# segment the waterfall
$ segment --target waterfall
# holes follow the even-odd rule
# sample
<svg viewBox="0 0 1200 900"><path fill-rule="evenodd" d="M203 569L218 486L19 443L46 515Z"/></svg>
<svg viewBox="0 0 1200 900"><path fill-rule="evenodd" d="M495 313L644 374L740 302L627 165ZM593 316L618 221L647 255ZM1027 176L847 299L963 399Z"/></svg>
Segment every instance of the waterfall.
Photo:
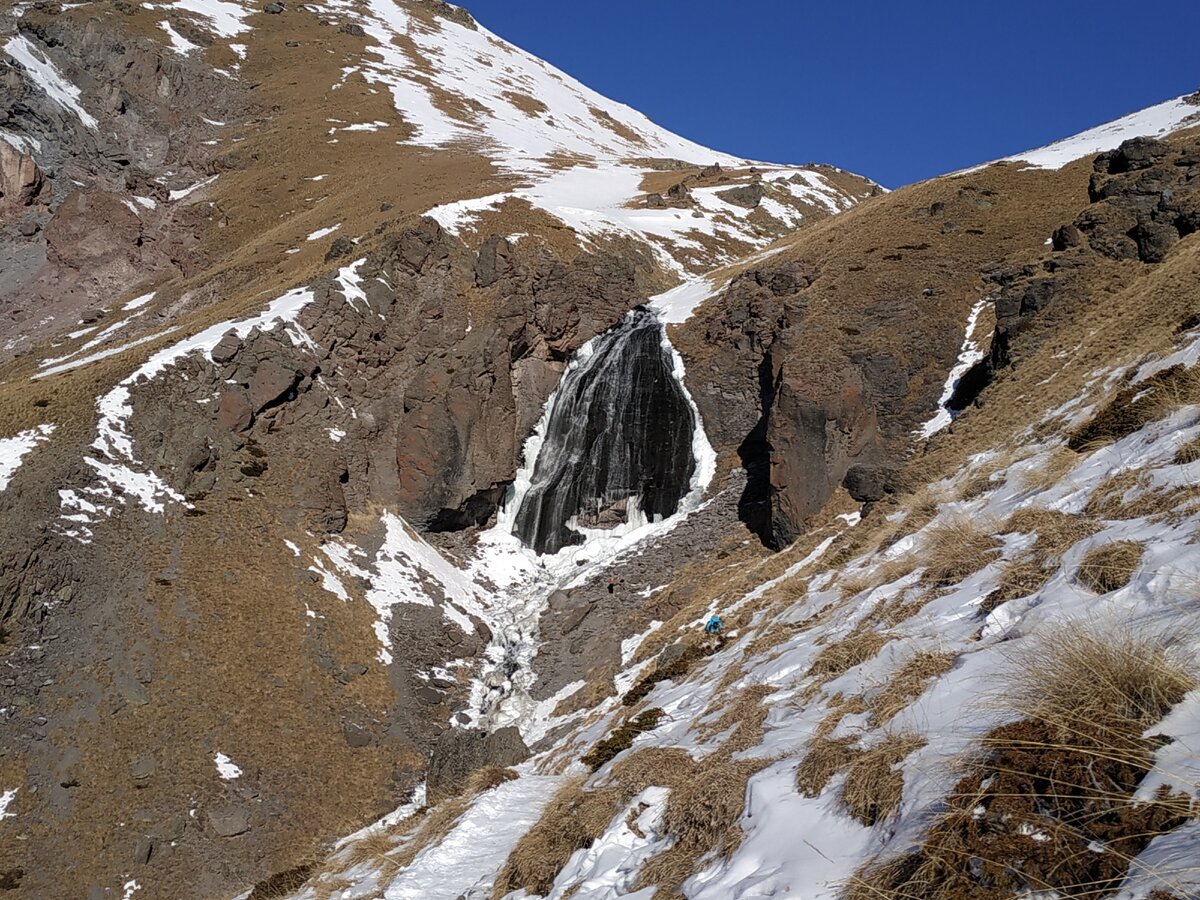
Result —
<svg viewBox="0 0 1200 900"><path fill-rule="evenodd" d="M699 425L693 406L678 377L676 356L656 314L641 306L629 313L616 325L587 344L576 354L549 403L540 444L528 481L514 498L513 533L539 554L553 554L566 546L583 543L588 530L637 526L672 516L691 489L697 463L692 444Z"/></svg>

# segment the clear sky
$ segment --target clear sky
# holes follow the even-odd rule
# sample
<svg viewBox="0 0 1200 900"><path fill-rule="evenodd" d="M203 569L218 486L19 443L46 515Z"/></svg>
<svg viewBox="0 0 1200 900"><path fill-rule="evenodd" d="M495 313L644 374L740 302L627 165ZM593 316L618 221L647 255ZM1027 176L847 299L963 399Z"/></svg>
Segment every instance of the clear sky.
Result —
<svg viewBox="0 0 1200 900"><path fill-rule="evenodd" d="M604 94L641 110L661 125L707 146L751 158L776 162L829 162L893 187L1041 145L1200 87L1200 0L978 0L887 2L868 0L459 0L490 30L550 62Z"/></svg>

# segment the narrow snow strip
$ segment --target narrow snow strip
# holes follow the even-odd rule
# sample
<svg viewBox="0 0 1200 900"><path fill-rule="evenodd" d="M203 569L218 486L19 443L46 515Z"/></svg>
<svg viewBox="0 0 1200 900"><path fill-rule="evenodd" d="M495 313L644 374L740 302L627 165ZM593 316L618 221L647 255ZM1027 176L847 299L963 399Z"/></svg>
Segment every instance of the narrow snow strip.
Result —
<svg viewBox="0 0 1200 900"><path fill-rule="evenodd" d="M5 46L6 53L21 65L29 79L47 95L57 105L74 113L85 126L92 129L97 128L97 120L86 111L79 102L81 90L62 76L52 62L21 33L9 40Z"/></svg>
<svg viewBox="0 0 1200 900"><path fill-rule="evenodd" d="M1079 158L1115 148L1126 139L1142 136L1160 137L1192 124L1200 124L1200 107L1179 97L1137 112L1046 146L1006 157L1004 161L1024 161L1037 168L1058 169Z"/></svg>
<svg viewBox="0 0 1200 900"><path fill-rule="evenodd" d="M3 791L0 795L0 820L7 818L15 818L15 814L7 811L11 803L19 790L14 788Z"/></svg>
<svg viewBox="0 0 1200 900"><path fill-rule="evenodd" d="M175 30L167 20L160 22L160 27L167 33L172 47L175 51L185 55L200 49L199 46L186 39Z"/></svg>
<svg viewBox="0 0 1200 900"><path fill-rule="evenodd" d="M332 226L319 229L313 232L306 237L306 241L314 241L333 233L341 227L340 223Z"/></svg>
<svg viewBox="0 0 1200 900"><path fill-rule="evenodd" d="M122 353L130 349L155 340L178 330L178 326L172 326L162 331L143 336L127 343L50 367L32 376L34 380L65 372L108 357Z"/></svg>
<svg viewBox="0 0 1200 900"><path fill-rule="evenodd" d="M218 175L213 175L184 189L178 190L173 190L169 192L169 200L174 202L185 198L204 187L212 183L217 179Z"/></svg>
<svg viewBox="0 0 1200 900"><path fill-rule="evenodd" d="M214 756L214 761L219 775L221 779L228 781L234 780L240 777L243 773L242 769L238 766L224 753L219 752Z"/></svg>
<svg viewBox="0 0 1200 900"><path fill-rule="evenodd" d="M953 422L953 414L947 407L962 377L977 363L983 359L984 354L974 335L978 319L988 301L986 297L978 300L969 315L962 346L956 363L950 372L938 403L938 409L934 416L919 429L918 433L921 438L927 439Z"/></svg>
<svg viewBox="0 0 1200 900"><path fill-rule="evenodd" d="M52 424L45 424L23 431L10 438L0 438L0 491L6 489L13 475L19 467L24 457L40 443L47 439L53 432L56 426Z"/></svg>
<svg viewBox="0 0 1200 900"><path fill-rule="evenodd" d="M151 292L132 299L123 306L123 310L128 311L135 310L144 306L153 300L156 292Z"/></svg>
<svg viewBox="0 0 1200 900"><path fill-rule="evenodd" d="M456 900L463 896L490 896L489 888L517 841L539 818L543 809L562 782L562 777L525 775L482 794L441 842L423 851L384 891L384 900Z"/></svg>

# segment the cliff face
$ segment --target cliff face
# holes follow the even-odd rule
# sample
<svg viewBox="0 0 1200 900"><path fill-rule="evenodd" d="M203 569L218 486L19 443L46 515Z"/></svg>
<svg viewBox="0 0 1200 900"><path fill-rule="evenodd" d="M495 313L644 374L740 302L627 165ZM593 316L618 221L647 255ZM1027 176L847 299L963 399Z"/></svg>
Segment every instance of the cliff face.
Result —
<svg viewBox="0 0 1200 900"><path fill-rule="evenodd" d="M949 374L993 323L980 302L996 294L991 363L979 383L1042 348L1049 328L1100 284L1126 284L1191 247L1192 146L1141 142L1096 161L1039 171L1008 163L885 194L867 180L827 166L783 167L718 154L671 134L489 34L460 9L439 2L26 4L0 22L0 625L0 715L7 739L0 757L0 883L24 896L153 897L231 897L282 872L300 880L332 840L431 790L441 797L471 770L565 748L628 687L631 639L661 621L686 630L712 594L711 565L759 566L839 513L885 507L918 476L907 467L924 425L943 411ZM565 462L553 540L514 536L513 494L537 476L535 429L570 360L641 306L645 339L628 358L606 345L609 406L593 409L596 383L580 384L590 446L559 442L566 462L599 446L610 478L583 478ZM647 522L631 514L624 493L640 495Z"/></svg>

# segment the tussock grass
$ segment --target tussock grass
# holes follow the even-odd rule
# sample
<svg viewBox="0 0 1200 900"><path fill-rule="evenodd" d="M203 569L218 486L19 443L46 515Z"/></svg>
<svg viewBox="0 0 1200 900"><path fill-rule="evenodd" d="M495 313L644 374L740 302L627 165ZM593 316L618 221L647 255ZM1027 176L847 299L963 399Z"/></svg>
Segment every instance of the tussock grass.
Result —
<svg viewBox="0 0 1200 900"><path fill-rule="evenodd" d="M986 597L980 607L980 614L986 616L1005 602L1031 595L1041 589L1053 575L1063 554L1077 542L1093 535L1099 530L1099 525L1087 518L1037 507L1026 507L1014 511L1002 526L1005 532L1037 535L1034 544L1022 554L1005 564L1001 571L997 588Z"/></svg>
<svg viewBox="0 0 1200 900"><path fill-rule="evenodd" d="M832 778L847 767L853 758L858 738L851 736L832 738L818 734L810 742L807 752L797 767L796 776L796 788L801 795L812 798L818 797L824 790Z"/></svg>
<svg viewBox="0 0 1200 900"><path fill-rule="evenodd" d="M1003 525L1004 532L1036 534L1033 551L1046 558L1057 559L1077 542L1093 535L1100 530L1097 524L1085 517L1037 507L1026 507L1013 511Z"/></svg>
<svg viewBox="0 0 1200 900"><path fill-rule="evenodd" d="M964 518L956 518L936 527L927 534L917 555L924 568L921 582L932 587L947 587L959 582L983 568L991 562L1000 549L1001 543L982 526Z"/></svg>
<svg viewBox="0 0 1200 900"><path fill-rule="evenodd" d="M1067 446L1074 451L1083 451L1117 441L1140 430L1148 424L1166 417L1180 408L1200 402L1200 367L1174 365L1123 389L1098 411L1090 421L1071 434Z"/></svg>
<svg viewBox="0 0 1200 900"><path fill-rule="evenodd" d="M933 680L948 672L953 667L958 654L944 651L920 651L911 658L891 677L880 691L867 699L867 705L871 712L873 723L878 726L885 724L919 697Z"/></svg>
<svg viewBox="0 0 1200 900"><path fill-rule="evenodd" d="M1088 552L1081 561L1077 577L1079 582L1095 593L1104 594L1117 590L1128 584L1142 560L1145 548L1141 543L1130 541L1117 541L1096 548Z"/></svg>
<svg viewBox="0 0 1200 900"><path fill-rule="evenodd" d="M585 778L578 777L568 781L550 801L539 820L517 843L496 880L492 897L499 898L509 893L523 889L535 895L545 895L549 893L558 874L575 851L589 847L607 828L625 801L623 792L615 788L584 790Z"/></svg>
<svg viewBox="0 0 1200 900"><path fill-rule="evenodd" d="M644 711L623 723L608 736L596 744L594 748L582 758L582 762L594 772L622 752L630 748L635 738L642 733L654 730L657 726L664 713L659 707Z"/></svg>
<svg viewBox="0 0 1200 900"><path fill-rule="evenodd" d="M723 751L733 753L740 752L759 745L763 738L765 721L770 709L762 701L775 690L767 685L751 685L742 689L731 703L722 703L722 712L716 720L701 729L701 736L707 741L732 727L733 731L723 745Z"/></svg>
<svg viewBox="0 0 1200 900"><path fill-rule="evenodd" d="M823 648L813 661L807 674L827 680L836 677L857 666L875 657L882 648L891 640L893 636L875 630L866 619L844 638Z"/></svg>
<svg viewBox="0 0 1200 900"><path fill-rule="evenodd" d="M1079 462L1078 455L1064 445L1053 452L1040 467L1028 469L1021 474L1020 485L1024 490L1035 493L1041 493L1054 487L1064 480Z"/></svg>
<svg viewBox="0 0 1200 900"><path fill-rule="evenodd" d="M1162 638L1113 629L1106 631L1070 625L1043 636L1015 658L1005 686L1005 704L1023 717L993 730L984 740L980 753L949 799L949 806L918 849L856 873L843 894L849 900L876 898L920 898L926 900L986 900L1043 891L1071 897L1107 895L1121 883L1134 859L1154 837L1180 827L1197 811L1191 798L1162 788L1149 800L1134 800L1140 782L1151 769L1156 743L1143 735L1196 685L1193 663Z"/></svg>
<svg viewBox="0 0 1200 900"><path fill-rule="evenodd" d="M695 765L693 776L675 784L671 789L663 819L663 828L676 839L671 848L647 862L639 877L638 887L656 886L655 897L673 896L685 880L700 869L700 860L714 853L726 859L740 847L743 835L739 822L744 809L746 789L749 779L768 764L769 760L757 759L736 761L725 757Z"/></svg>
<svg viewBox="0 0 1200 900"><path fill-rule="evenodd" d="M1177 465L1187 465L1200 460L1200 437L1196 437L1182 445L1178 448L1172 462Z"/></svg>
<svg viewBox="0 0 1200 900"><path fill-rule="evenodd" d="M633 706L648 695L656 684L665 680L677 681L687 674L698 661L720 650L724 644L724 637L704 640L693 639L685 646L679 656L666 665L661 667L656 664L655 669L636 683L622 698L622 703L626 706Z"/></svg>
<svg viewBox="0 0 1200 900"><path fill-rule="evenodd" d="M886 735L879 744L852 754L842 791L842 800L848 811L865 825L871 826L893 814L900 804L903 790L903 773L897 767L910 754L925 745L925 738L910 731Z"/></svg>
<svg viewBox="0 0 1200 900"><path fill-rule="evenodd" d="M1115 631L1111 633L1080 623L1069 623L1039 638L1032 647L1014 658L1015 667L1006 694L1013 709L1031 719L1051 725L1065 740L1085 735L1111 749L1133 734L1139 739L1145 728L1155 723L1195 685L1194 660L1162 637Z"/></svg>

